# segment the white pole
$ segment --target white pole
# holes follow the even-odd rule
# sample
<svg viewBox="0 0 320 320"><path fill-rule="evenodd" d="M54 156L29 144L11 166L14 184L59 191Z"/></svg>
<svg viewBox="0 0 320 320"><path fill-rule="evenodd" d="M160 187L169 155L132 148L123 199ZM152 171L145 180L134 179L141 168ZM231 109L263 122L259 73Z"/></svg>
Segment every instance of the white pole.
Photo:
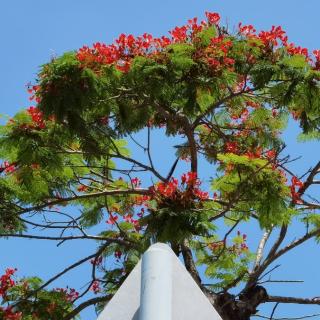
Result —
<svg viewBox="0 0 320 320"><path fill-rule="evenodd" d="M171 266L172 258L172 254L166 244L158 243L151 246L144 254L142 258L141 286L140 307L139 320L172 320L172 264Z"/></svg>

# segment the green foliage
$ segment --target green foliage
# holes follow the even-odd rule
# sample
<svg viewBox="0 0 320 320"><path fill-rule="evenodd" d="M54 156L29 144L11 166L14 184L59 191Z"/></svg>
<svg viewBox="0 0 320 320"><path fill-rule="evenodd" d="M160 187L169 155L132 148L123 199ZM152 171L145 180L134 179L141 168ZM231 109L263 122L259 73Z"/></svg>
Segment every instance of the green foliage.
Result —
<svg viewBox="0 0 320 320"><path fill-rule="evenodd" d="M21 312L22 316L21 320L31 320L35 319L42 320L56 320L61 319L71 311L73 307L73 303L68 296L69 292L67 291L57 289L51 290L38 290L42 284L42 280L36 276L31 278L25 278L17 281L13 287L9 289L5 298L5 302L19 301L15 308L15 312ZM38 292L35 298L30 294L36 291Z"/></svg>
<svg viewBox="0 0 320 320"><path fill-rule="evenodd" d="M319 139L320 141L320 132L315 130L307 133L303 133L299 134L297 138L298 142L306 142L314 140L318 141Z"/></svg>
<svg viewBox="0 0 320 320"><path fill-rule="evenodd" d="M171 62L171 66L175 72L184 71L182 72L187 72L196 64L192 57L192 56L195 51L194 47L190 45L184 44L175 44L168 47L168 53L169 61Z"/></svg>
<svg viewBox="0 0 320 320"><path fill-rule="evenodd" d="M210 91L210 89L209 89L206 91L202 89L199 88L197 92L197 102L199 105L201 112L205 112L209 107L211 107L215 100Z"/></svg>
<svg viewBox="0 0 320 320"><path fill-rule="evenodd" d="M305 58L305 56L297 54L290 57L286 57L282 59L279 63L281 66L281 64L285 66L286 67L290 67L296 69L302 69L305 71L306 71L310 70L310 66L307 62Z"/></svg>
<svg viewBox="0 0 320 320"><path fill-rule="evenodd" d="M214 237L204 239L204 244L194 243L194 247L197 259L197 265L205 265L205 275L214 282L209 286L215 290L220 290L226 287L238 285L238 283L247 280L247 265L253 260L254 256L248 249L244 239L240 234L231 239L230 245L222 240L219 240Z"/></svg>
<svg viewBox="0 0 320 320"><path fill-rule="evenodd" d="M41 90L39 96L41 93L41 101L38 105L46 115L54 114L57 121L67 120L71 129L79 129L81 124L77 123L81 119L80 115L82 111L95 105L103 96L103 91L101 86L101 82L97 75L90 69L82 69L79 62L76 58L75 53L67 53L62 56L43 66L39 75Z"/></svg>
<svg viewBox="0 0 320 320"><path fill-rule="evenodd" d="M198 34L198 38L200 39L200 45L206 47L210 44L212 38L213 38L217 35L217 31L215 25L214 27L213 25L209 27L204 29L203 31Z"/></svg>
<svg viewBox="0 0 320 320"><path fill-rule="evenodd" d="M211 187L215 190L219 190L231 203L235 200L238 206L243 200L248 210L252 210L256 212L262 228L269 228L274 225L280 225L285 222L288 223L287 208L287 204L286 200L289 194L288 189L283 183L283 178L277 170L272 169L267 160L261 159L251 159L246 156L240 156L233 154L228 154L220 155L219 153L218 158L224 165L232 165L232 170L226 174L214 180Z"/></svg>
<svg viewBox="0 0 320 320"><path fill-rule="evenodd" d="M209 214L204 210L194 208L194 210L190 209L175 209L171 207L167 208L166 207L162 208L157 207L153 210L150 210L150 214L141 220L141 225L146 227L146 236L152 238L152 237L161 242L181 243L185 239L191 239L194 235L201 236L209 235L211 231L215 230L215 226L210 222L208 220Z"/></svg>

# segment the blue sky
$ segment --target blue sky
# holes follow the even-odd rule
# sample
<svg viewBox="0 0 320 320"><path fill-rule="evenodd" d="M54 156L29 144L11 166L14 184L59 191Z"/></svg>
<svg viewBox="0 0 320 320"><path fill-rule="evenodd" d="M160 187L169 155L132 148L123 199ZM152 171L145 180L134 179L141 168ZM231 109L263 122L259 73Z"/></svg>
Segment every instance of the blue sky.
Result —
<svg viewBox="0 0 320 320"><path fill-rule="evenodd" d="M237 1L233 0L164 0L160 1L150 0L123 0L118 2L105 0L28 0L11 0L1 2L0 13L0 71L0 114L12 115L20 109L29 106L25 85L34 80L40 65L48 61L53 56L59 55L66 51L76 49L85 44L89 45L97 41L109 43L121 33L140 34L146 32L156 35L166 34L169 30L195 16L203 19L205 11L215 11L221 14L223 22L227 23L231 30L239 22L254 24L258 29L267 29L274 25L281 25L287 32L291 41L310 49L320 48L320 39L318 31L320 4L320 0L270 0L266 1L250 0ZM21 275L39 275L43 277L49 277L64 267L68 261L74 261L84 255L89 254L94 250L94 244L80 245L74 251L74 245L68 243L62 248L56 249L55 244L21 240L1 240L0 266L1 270L8 266L17 266ZM319 248L311 241L281 261L282 267L278 273L278 278L295 279L306 279L304 284L276 284L269 288L275 294L287 294L301 296L317 296L320 280L318 270L320 266ZM297 128L290 125L290 130L286 132L288 143L288 150L295 156L304 155L304 159L298 161L292 165L300 174L319 159L319 142L308 145L295 143ZM320 312L320 307L297 306L297 307L281 305L276 316L308 314ZM75 286L85 284L83 277L86 267L71 275L72 276L61 279L59 285L63 286L70 283ZM159 165L165 162L162 150L159 146L156 154ZM82 318L86 320L94 319L93 311L87 311ZM295 232L301 231L297 229L292 232L292 240Z"/></svg>

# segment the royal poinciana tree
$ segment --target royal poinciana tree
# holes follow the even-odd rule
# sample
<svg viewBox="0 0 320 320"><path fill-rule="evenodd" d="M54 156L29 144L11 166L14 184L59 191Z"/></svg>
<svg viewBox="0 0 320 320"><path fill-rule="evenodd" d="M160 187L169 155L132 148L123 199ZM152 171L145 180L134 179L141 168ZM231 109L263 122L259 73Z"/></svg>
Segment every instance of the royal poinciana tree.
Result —
<svg viewBox="0 0 320 320"><path fill-rule="evenodd" d="M122 34L111 46L100 43L61 55L42 66L35 82L28 87L34 105L17 114L0 128L0 155L2 159L0 183L0 236L6 238L16 237L55 240L60 244L77 239L98 243L96 251L78 261L66 261L66 268L51 279L19 278L19 271L9 268L0 279L0 294L3 304L0 308L0 318L7 320L48 319L71 320L90 304L100 308L109 301L150 244L158 240L170 244L177 255L181 256L187 269L224 320L245 320L256 314L258 305L265 303L320 304L317 298L276 296L271 289L267 291L262 282L274 268L278 259L298 246L320 235L319 201L308 196L311 187L319 184L320 163L318 158L312 159L313 167L300 177L288 169L289 158L282 136L289 118L297 121L301 128L301 138L305 140L320 138L320 51L310 52L289 42L281 27L274 27L269 31L257 32L252 25L240 25L232 32L219 25L219 14L206 12L206 21L191 20L184 26L173 29L167 37L155 38L148 33L138 37ZM156 133L179 139L176 147L160 150L165 154L174 153L175 159L166 173L158 169L152 155L152 136ZM88 281L85 289L56 288L55 280L82 264L91 264L91 273L82 276ZM263 235L257 248L248 248L243 228L245 224L252 225L250 237ZM132 156L126 142L131 139L139 146L147 161ZM289 227L302 224L304 232L292 240L287 235ZM197 172L205 161L213 168L201 177ZM142 145L134 137L141 132L147 136L146 145ZM187 166L186 173L177 175L179 168Z"/></svg>

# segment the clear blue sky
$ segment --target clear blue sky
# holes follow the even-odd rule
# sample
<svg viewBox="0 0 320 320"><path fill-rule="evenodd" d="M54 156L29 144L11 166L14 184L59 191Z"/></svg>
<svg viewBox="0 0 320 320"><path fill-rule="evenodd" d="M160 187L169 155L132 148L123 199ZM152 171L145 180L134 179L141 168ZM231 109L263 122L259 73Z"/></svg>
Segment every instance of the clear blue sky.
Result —
<svg viewBox="0 0 320 320"><path fill-rule="evenodd" d="M25 86L29 81L33 81L36 76L39 65L46 62L53 56L59 55L66 51L76 49L85 44L89 45L96 41L110 43L120 33L140 34L146 32L161 36L177 25L181 25L188 19L196 16L203 19L205 11L215 11L221 14L223 22L227 22L231 29L240 21L253 24L258 28L267 29L274 25L282 25L287 32L291 41L311 49L320 48L319 24L320 0L270 0L266 1L250 0L211 0L157 0L123 0L118 2L105 0L55 0L51 1L41 0L11 0L1 2L0 13L0 71L0 114L12 115L20 109L29 106ZM76 252L73 245L67 244L57 251L54 243L46 243L22 240L1 240L2 251L0 255L0 271L9 266L18 266L20 275L39 275L45 278L62 269L68 262L92 252L94 245L78 245ZM319 296L320 276L318 272L320 266L319 249L311 242L282 260L282 266L274 278L299 279L306 280L304 284L276 284L269 288L271 293L307 296ZM289 149L295 156L304 155L307 159L298 161L293 167L301 173L320 157L319 144L314 143L309 146L294 143L297 129L292 127L287 133ZM279 306L277 316L286 315L296 316L320 311L320 307L296 306ZM58 285L63 286L71 282L71 286L80 286L84 284L83 276L87 268L83 268L62 280ZM83 319L88 320L95 319L94 314L90 311L85 313ZM161 164L161 149L159 148L158 157Z"/></svg>

